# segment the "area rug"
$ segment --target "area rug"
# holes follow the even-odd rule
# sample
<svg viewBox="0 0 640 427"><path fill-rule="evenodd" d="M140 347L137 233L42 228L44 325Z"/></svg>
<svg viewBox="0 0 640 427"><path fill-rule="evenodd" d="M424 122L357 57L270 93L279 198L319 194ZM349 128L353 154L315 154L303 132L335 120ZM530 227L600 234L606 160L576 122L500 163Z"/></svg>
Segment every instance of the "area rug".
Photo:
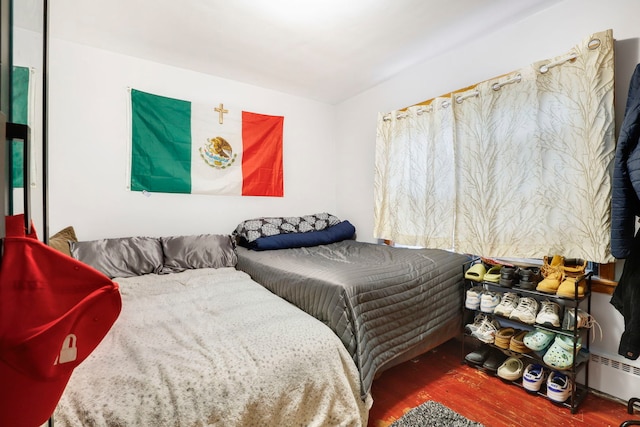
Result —
<svg viewBox="0 0 640 427"><path fill-rule="evenodd" d="M421 405L410 410L398 420L391 424L390 427L479 427L483 427L482 424L472 421L459 414L447 407L435 401L427 401Z"/></svg>

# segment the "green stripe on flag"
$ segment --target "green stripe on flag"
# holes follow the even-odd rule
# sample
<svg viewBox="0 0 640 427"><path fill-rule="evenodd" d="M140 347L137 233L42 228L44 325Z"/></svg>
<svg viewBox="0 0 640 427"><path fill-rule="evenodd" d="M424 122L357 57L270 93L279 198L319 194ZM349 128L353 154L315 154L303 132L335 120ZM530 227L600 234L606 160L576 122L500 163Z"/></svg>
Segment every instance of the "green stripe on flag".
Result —
<svg viewBox="0 0 640 427"><path fill-rule="evenodd" d="M191 193L191 102L154 95L132 89L131 93L132 111L132 145L131 190L136 191L142 191L176 193Z"/></svg>
<svg viewBox="0 0 640 427"><path fill-rule="evenodd" d="M11 119L13 123L22 124L28 124L28 98L30 70L28 67L22 67L14 66L12 69L12 92ZM11 149L12 153L12 188L22 188L24 184L23 177L24 154L23 150L25 142L21 141L13 141Z"/></svg>

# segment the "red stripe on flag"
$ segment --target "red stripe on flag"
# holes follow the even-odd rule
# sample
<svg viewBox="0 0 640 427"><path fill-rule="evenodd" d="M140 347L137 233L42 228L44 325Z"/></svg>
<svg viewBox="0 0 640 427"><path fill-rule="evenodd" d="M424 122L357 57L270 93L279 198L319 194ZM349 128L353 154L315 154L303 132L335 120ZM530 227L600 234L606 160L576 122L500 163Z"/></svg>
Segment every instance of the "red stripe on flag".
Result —
<svg viewBox="0 0 640 427"><path fill-rule="evenodd" d="M283 135L283 126L284 116L271 116L242 111L242 140L243 144L242 165L243 183L242 196L262 196L283 197L283 155L282 151Z"/></svg>

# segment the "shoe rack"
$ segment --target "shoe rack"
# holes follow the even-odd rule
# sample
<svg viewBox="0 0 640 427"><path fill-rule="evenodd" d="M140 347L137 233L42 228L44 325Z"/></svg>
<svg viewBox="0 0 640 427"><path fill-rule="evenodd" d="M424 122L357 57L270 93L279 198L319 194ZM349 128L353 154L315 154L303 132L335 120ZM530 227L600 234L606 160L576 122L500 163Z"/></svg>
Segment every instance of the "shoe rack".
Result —
<svg viewBox="0 0 640 427"><path fill-rule="evenodd" d="M589 350L590 329L578 327L578 309L590 314L591 309L591 272L587 272L576 280L575 298L569 298L548 293L540 292L534 289L522 289L515 284L511 287L502 286L494 282L465 279L465 285L463 306L462 349L462 362L495 376L504 382L524 389L534 397L540 397L570 409L572 413L576 413L578 408L588 393L588 380ZM499 323L500 328L514 327L514 329L530 331L537 329L546 330L558 336L565 336L572 339L574 359L569 369L561 370L547 364L543 360L544 353L552 346L547 347L544 351L521 353L499 347L493 342L482 341L470 333L465 325L472 324L479 315L488 316ZM498 376L497 372L484 368L481 363L473 363L465 358L470 352L477 351L484 346L489 346L490 352L501 352L508 357L519 357L525 367L529 364L538 364L548 369L548 373L555 371L565 375L571 380L572 388L566 401L558 402L548 398L546 391L546 378L539 391L532 391L524 388L522 375L516 380L510 381ZM561 306L560 327L527 323L514 319L478 309L471 309L466 306L467 291L472 288L478 288L480 285L484 292L494 292L500 295L509 292L516 293L520 297L530 297L538 301L539 307L544 300L557 302ZM567 315L570 310L573 314L574 324L572 329L562 329L563 323L563 315ZM578 285L584 286L584 296L578 297ZM465 271L472 265L473 261L465 266ZM579 339L583 345L579 348Z"/></svg>

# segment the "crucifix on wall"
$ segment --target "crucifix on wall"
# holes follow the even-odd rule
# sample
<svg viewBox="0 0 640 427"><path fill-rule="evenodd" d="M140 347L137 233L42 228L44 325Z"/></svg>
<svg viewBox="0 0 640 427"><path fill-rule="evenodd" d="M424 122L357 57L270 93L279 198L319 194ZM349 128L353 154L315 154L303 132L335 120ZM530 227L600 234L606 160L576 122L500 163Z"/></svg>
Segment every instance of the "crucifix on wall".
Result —
<svg viewBox="0 0 640 427"><path fill-rule="evenodd" d="M224 116L222 116L226 113L228 113L228 110L223 108L223 104L221 103L220 102L219 106L214 108L215 111L219 113L219 123L222 124L223 124Z"/></svg>

